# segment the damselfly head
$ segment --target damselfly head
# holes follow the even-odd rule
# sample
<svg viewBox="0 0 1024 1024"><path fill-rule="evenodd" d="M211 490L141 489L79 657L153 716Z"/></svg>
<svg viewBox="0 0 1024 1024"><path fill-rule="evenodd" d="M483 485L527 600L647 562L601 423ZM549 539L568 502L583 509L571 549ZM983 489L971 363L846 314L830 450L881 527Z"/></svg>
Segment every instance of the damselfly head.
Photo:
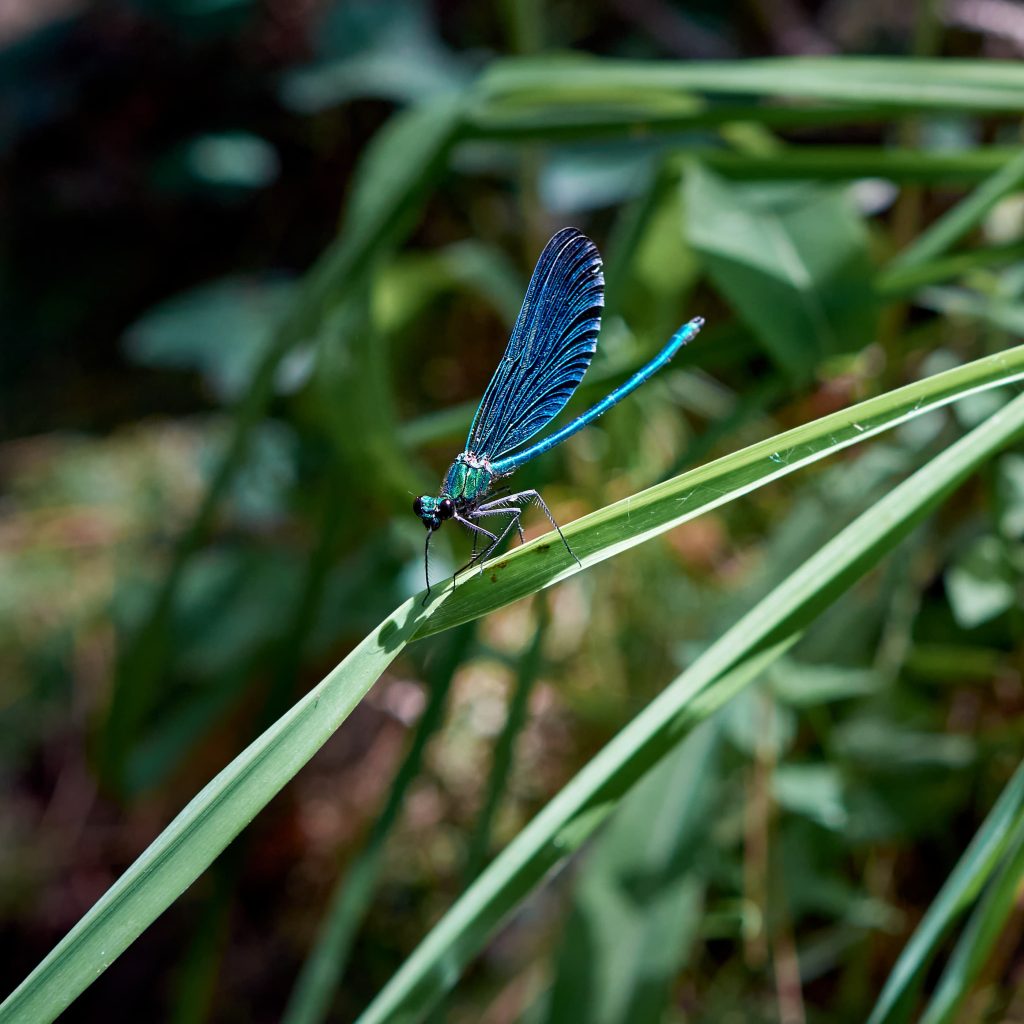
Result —
<svg viewBox="0 0 1024 1024"><path fill-rule="evenodd" d="M428 530L438 529L443 521L451 518L455 512L454 502L448 498L439 498L428 495L423 495L415 499L413 503L414 514L419 517Z"/></svg>

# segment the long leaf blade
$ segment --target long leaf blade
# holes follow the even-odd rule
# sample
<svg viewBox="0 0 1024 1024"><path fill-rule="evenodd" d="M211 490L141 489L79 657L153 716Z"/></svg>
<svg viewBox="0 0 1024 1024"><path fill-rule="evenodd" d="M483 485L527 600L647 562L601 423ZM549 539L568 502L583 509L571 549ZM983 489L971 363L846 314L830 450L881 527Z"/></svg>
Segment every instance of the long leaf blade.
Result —
<svg viewBox="0 0 1024 1024"><path fill-rule="evenodd" d="M545 807L442 918L361 1017L360 1024L392 1024L420 1019L455 979L462 968L511 910L546 874L584 841L615 807L620 798L692 728L754 678L831 602L907 535L918 522L977 467L1024 432L1024 396L1018 397L914 474L830 541L720 638L631 722Z"/></svg>
<svg viewBox="0 0 1024 1024"><path fill-rule="evenodd" d="M960 397L1004 383L1024 379L1024 346L1019 346L857 404L755 444L624 499L563 527L563 532L586 568L769 482ZM548 534L486 564L483 573L461 577L455 591L423 626L423 636L500 608L580 570L558 541Z"/></svg>

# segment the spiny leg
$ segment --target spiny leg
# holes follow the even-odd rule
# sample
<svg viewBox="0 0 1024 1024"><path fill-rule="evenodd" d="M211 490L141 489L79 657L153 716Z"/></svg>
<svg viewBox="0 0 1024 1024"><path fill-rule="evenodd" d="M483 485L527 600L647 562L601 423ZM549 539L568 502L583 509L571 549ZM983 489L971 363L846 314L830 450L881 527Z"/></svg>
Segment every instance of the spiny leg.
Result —
<svg viewBox="0 0 1024 1024"><path fill-rule="evenodd" d="M485 548L485 552L492 550L498 540L495 534L475 524L468 519L456 513L453 518L465 527L473 532L475 541L478 535L482 535L488 538L489 542ZM472 566L478 557L475 552L473 558L465 565L461 567L453 574L452 581L454 590L455 580L458 575L466 569Z"/></svg>
<svg viewBox="0 0 1024 1024"><path fill-rule="evenodd" d="M502 537L506 536L507 530L506 526L510 526L514 525L518 532L522 543L525 543L525 537L521 525L521 521L522 509L515 507L509 508L494 508L478 509L472 514L472 518L476 519L484 516L503 515L507 515L511 517L508 523L503 528Z"/></svg>
<svg viewBox="0 0 1024 1024"><path fill-rule="evenodd" d="M525 502L521 511L534 500L541 507L549 521L558 534L572 558L582 567L582 563L570 546L561 529L538 491L530 489L507 495L494 501L483 504L478 508L477 512L487 512L496 507L509 502L516 501Z"/></svg>
<svg viewBox="0 0 1024 1024"><path fill-rule="evenodd" d="M474 518L493 515L499 515L506 514L512 516L510 523L513 523L518 531L521 543L525 543L525 536L521 524L522 509L517 507L507 508L494 508L486 507L475 510Z"/></svg>
<svg viewBox="0 0 1024 1024"><path fill-rule="evenodd" d="M518 508L494 509L475 510L470 514L472 519L476 519L484 516L504 514L510 516L508 522L504 524L498 537L474 558L479 564L481 574L483 571L483 563L500 545L514 526L518 528L521 536L523 531L519 525L522 510ZM474 564L471 560L470 565Z"/></svg>

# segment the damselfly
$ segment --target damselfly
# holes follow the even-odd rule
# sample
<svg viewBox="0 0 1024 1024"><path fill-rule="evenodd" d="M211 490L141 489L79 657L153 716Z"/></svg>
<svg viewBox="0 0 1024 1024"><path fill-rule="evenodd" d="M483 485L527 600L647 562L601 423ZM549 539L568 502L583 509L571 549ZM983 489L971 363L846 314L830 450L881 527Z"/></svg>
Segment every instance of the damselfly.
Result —
<svg viewBox="0 0 1024 1024"><path fill-rule="evenodd" d="M464 569L483 562L515 527L522 541L521 513L536 500L574 559L580 563L540 494L531 488L488 499L496 482L591 423L663 367L702 327L704 320L697 316L678 330L658 355L597 404L555 432L529 446L521 447L560 412L580 383L596 350L604 292L601 257L594 243L575 228L564 228L552 237L538 259L523 304L502 359L483 396L470 429L464 451L452 462L437 496L417 496L412 508L427 529L424 563L429 595L429 546L433 532L451 518L474 535L474 555Z"/></svg>

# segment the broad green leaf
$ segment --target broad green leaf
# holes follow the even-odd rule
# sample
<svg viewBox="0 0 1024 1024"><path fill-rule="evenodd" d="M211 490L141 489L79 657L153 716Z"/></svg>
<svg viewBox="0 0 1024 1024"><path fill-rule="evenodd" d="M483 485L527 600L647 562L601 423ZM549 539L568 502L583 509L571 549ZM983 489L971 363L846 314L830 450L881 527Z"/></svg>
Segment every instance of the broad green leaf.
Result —
<svg viewBox="0 0 1024 1024"><path fill-rule="evenodd" d="M686 231L690 244L701 254L712 281L781 368L797 379L807 378L824 357L855 350L873 337L876 314L866 236L862 222L843 194L834 191L730 184L696 163L686 173Z"/></svg>
<svg viewBox="0 0 1024 1024"><path fill-rule="evenodd" d="M236 400L247 388L273 337L273 333L293 295L294 286L291 282L240 278L229 278L200 287L162 302L142 316L126 331L125 346L129 357L140 364L152 367L197 370L205 377L219 399Z"/></svg>
<svg viewBox="0 0 1024 1024"><path fill-rule="evenodd" d="M885 678L873 669L824 664L810 664L793 659L783 659L773 667L768 676L772 692L779 700L793 707L812 707L820 704L866 696L876 693L884 686Z"/></svg>
<svg viewBox="0 0 1024 1024"><path fill-rule="evenodd" d="M861 768L901 775L916 771L956 771L965 769L974 759L977 746L970 736L910 729L871 712L846 720L833 728L831 736L831 751L836 756L854 763Z"/></svg>
<svg viewBox="0 0 1024 1024"><path fill-rule="evenodd" d="M807 818L826 828L842 832L848 821L848 813L844 801L842 780L837 767L827 764L806 764L790 763L780 765L772 775L772 789L775 799L782 808Z"/></svg>
<svg viewBox="0 0 1024 1024"><path fill-rule="evenodd" d="M945 586L953 613L958 623L965 629L971 629L994 618L1018 604L1018 588L1005 555L1005 545L995 536L980 537L966 549L945 574Z"/></svg>

